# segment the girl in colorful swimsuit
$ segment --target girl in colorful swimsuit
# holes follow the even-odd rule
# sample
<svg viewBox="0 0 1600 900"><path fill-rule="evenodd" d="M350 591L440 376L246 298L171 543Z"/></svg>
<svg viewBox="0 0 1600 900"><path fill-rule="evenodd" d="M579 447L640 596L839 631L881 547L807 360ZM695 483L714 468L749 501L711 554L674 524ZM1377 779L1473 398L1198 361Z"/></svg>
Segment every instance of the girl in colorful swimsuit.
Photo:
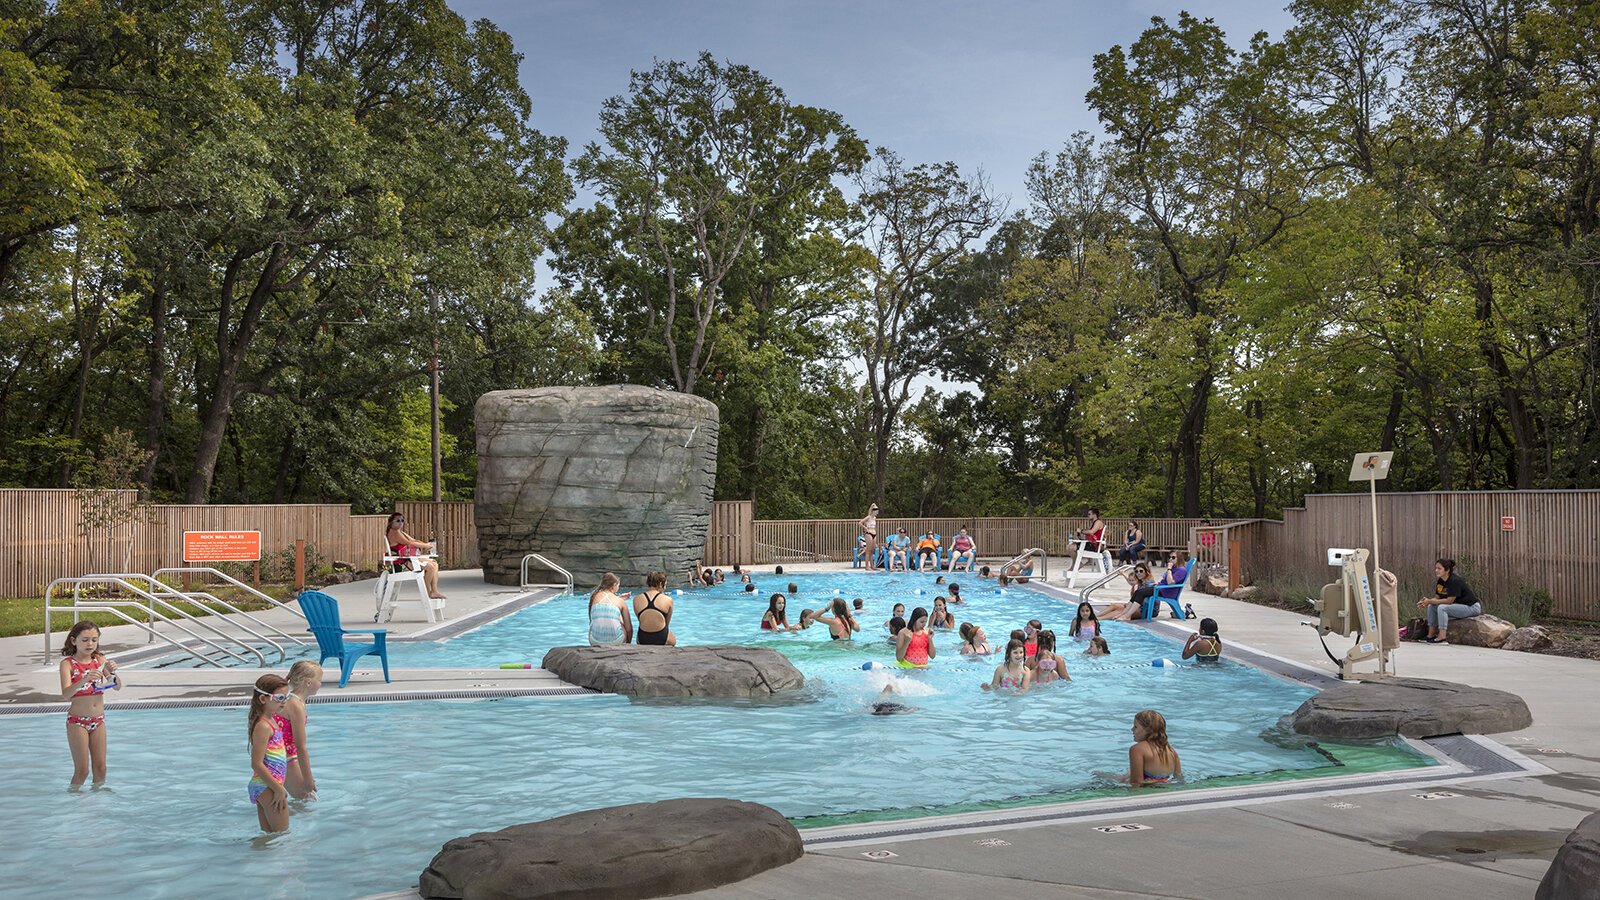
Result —
<svg viewBox="0 0 1600 900"><path fill-rule="evenodd" d="M296 799L314 798L316 794L316 783L312 774L306 742L306 726L308 719L305 700L317 693L323 678L322 666L309 660L299 660L291 668L287 677L291 692L281 712L273 717L281 731L285 746L287 769L285 785L290 795Z"/></svg>
<svg viewBox="0 0 1600 900"><path fill-rule="evenodd" d="M1218 626L1214 619L1208 617L1201 620L1197 633L1190 636L1184 646L1182 659L1194 658L1201 661L1215 662L1221 659L1222 645L1218 631Z"/></svg>
<svg viewBox="0 0 1600 900"><path fill-rule="evenodd" d="M925 668L936 655L931 633L928 629L928 614L926 608L918 607L913 609L907 628L903 629L897 637L896 658L896 665L906 668Z"/></svg>
<svg viewBox="0 0 1600 900"><path fill-rule="evenodd" d="M1055 652L1056 639L1053 631L1044 630L1038 633L1037 643L1038 649L1032 665L1035 673L1035 683L1041 685L1057 681L1071 681L1067 672L1065 660Z"/></svg>
<svg viewBox="0 0 1600 900"><path fill-rule="evenodd" d="M64 657L60 665L62 697L71 699L67 717L67 736L74 767L71 785L80 787L90 774L92 765L94 784L101 784L106 778L106 731L104 725L103 691L122 687L116 664L98 650L100 631L94 622L83 619L70 628L61 652Z"/></svg>
<svg viewBox="0 0 1600 900"><path fill-rule="evenodd" d="M1026 693L1034 679L1033 670L1027 666L1024 647L1022 641L1012 640L1006 646L1005 661L996 668L992 680L981 685L984 690L1014 689L1019 693Z"/></svg>
<svg viewBox="0 0 1600 900"><path fill-rule="evenodd" d="M287 680L278 675L265 674L255 682L249 712L249 736L252 776L248 784L249 798L256 808L261 829L267 832L286 832L289 822L288 795L284 782L287 771L287 755L283 733L276 720L291 694Z"/></svg>
<svg viewBox="0 0 1600 900"><path fill-rule="evenodd" d="M934 600L934 605L929 624L933 629L949 630L954 628L956 623L948 610L945 598L939 597Z"/></svg>
<svg viewBox="0 0 1600 900"><path fill-rule="evenodd" d="M1069 629L1069 636L1080 642L1087 642L1100 635L1100 624L1093 607L1090 603L1084 602L1079 604L1076 615Z"/></svg>
<svg viewBox="0 0 1600 900"><path fill-rule="evenodd" d="M1132 730L1136 743L1129 749L1129 771L1119 779L1133 786L1170 783L1181 774L1181 764L1177 753L1168 741L1165 718L1155 710L1143 710L1135 715Z"/></svg>

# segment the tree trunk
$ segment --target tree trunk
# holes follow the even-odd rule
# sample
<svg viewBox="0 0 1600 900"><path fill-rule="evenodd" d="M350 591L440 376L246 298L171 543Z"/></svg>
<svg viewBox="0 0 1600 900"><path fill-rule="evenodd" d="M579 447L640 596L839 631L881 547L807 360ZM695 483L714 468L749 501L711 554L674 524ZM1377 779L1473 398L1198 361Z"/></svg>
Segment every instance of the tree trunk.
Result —
<svg viewBox="0 0 1600 900"><path fill-rule="evenodd" d="M1184 477L1184 515L1190 518L1202 515L1201 498L1202 471L1201 466L1201 445L1204 432L1209 399L1212 388L1213 374L1207 369L1195 383L1185 416L1180 425L1177 440L1178 452L1182 462Z"/></svg>
<svg viewBox="0 0 1600 900"><path fill-rule="evenodd" d="M201 432L184 500L185 504L204 504L207 500L214 476L218 457L237 394L240 370L264 308L276 283L277 276L288 260L284 244L279 243L272 246L236 330L230 334L234 284L248 254L243 250L231 260L223 280L216 338L217 370L210 401L203 413Z"/></svg>
<svg viewBox="0 0 1600 900"><path fill-rule="evenodd" d="M164 348L167 323L166 302L166 286L164 277L159 273L151 295L150 307L151 323L149 358L149 403L147 415L145 447L147 456L139 476L145 499L149 498L153 490L155 474L162 448L162 434L166 410L165 369Z"/></svg>

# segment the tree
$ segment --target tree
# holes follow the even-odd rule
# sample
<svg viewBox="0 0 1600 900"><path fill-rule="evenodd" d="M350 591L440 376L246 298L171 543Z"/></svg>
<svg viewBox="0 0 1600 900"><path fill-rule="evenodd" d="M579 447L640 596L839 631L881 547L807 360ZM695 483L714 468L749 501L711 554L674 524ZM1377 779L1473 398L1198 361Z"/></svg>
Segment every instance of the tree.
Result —
<svg viewBox="0 0 1600 900"><path fill-rule="evenodd" d="M830 189L833 175L850 172L863 152L861 143L834 112L789 103L782 90L748 66L717 63L710 53L702 53L695 64L659 60L651 71L633 73L628 95L609 98L602 107L600 129L607 145L591 144L573 167L581 180L595 189L615 210L614 234L652 281L641 296L647 310L647 330L661 336L671 385L681 392L693 392L713 357L715 348L708 341L713 320L726 306L722 283L750 250L759 217L794 208L797 196Z"/></svg>
<svg viewBox="0 0 1600 900"><path fill-rule="evenodd" d="M1165 284L1175 311L1188 319L1191 382L1173 448L1184 475L1183 514L1194 517L1201 513L1202 447L1212 395L1229 357L1227 343L1214 337L1224 323L1219 299L1243 255L1270 242L1288 222L1302 214L1302 176L1290 138L1298 113L1288 99L1291 72L1282 49L1258 34L1247 51L1236 56L1214 23L1182 13L1175 28L1159 18L1125 51L1119 45L1095 57L1095 86L1086 96L1109 135L1119 160L1115 174L1125 204L1138 215L1163 253L1171 278Z"/></svg>
<svg viewBox="0 0 1600 900"><path fill-rule="evenodd" d="M874 260L866 275L869 291L858 315L867 384L871 397L871 425L874 443L873 497L880 505L884 502L891 436L908 401L913 380L930 371L947 347L966 338L974 328L970 309L936 309L933 287L937 279L949 273L974 241L997 222L1003 211L980 174L965 178L954 163L924 164L908 168L898 155L881 147L859 180L859 208L864 224L863 239Z"/></svg>

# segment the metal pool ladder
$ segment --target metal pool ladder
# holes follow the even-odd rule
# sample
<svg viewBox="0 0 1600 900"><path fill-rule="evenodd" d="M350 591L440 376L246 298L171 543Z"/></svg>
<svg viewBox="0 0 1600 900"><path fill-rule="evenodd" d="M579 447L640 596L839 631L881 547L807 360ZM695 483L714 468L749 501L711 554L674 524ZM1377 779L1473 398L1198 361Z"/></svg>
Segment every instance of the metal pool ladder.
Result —
<svg viewBox="0 0 1600 900"><path fill-rule="evenodd" d="M1025 550L1002 566L1000 572L1005 573L1006 569L1019 564L1032 557L1038 557L1041 562L1037 575L1020 576L1030 578L1036 577L1042 582L1048 582L1048 556L1042 548L1034 547Z"/></svg>
<svg viewBox="0 0 1600 900"><path fill-rule="evenodd" d="M564 593L572 595L574 588L574 582L572 573L541 554L535 553L530 553L522 557L519 581L521 589L526 590L545 588L562 588ZM548 583L538 584L529 582L529 565L531 561L536 561L560 575L565 579L564 583Z"/></svg>

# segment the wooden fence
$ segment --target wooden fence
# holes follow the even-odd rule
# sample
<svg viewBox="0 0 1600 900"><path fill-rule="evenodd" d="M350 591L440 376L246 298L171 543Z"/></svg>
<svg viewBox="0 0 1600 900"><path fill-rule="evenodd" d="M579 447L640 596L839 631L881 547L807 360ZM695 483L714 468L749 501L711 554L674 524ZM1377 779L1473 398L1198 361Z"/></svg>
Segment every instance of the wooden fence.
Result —
<svg viewBox="0 0 1600 900"><path fill-rule="evenodd" d="M80 526L84 514L76 491L41 489L0 489L0 528L7 535L11 553L0 559L0 597L38 597L54 578L109 571L152 572L160 568L182 566L182 535L184 531L260 531L263 559L291 550L297 538L307 540L324 561L341 560L374 568L382 547L384 515L353 515L348 504L231 505L151 504L147 523L95 530L87 539ZM477 541L471 502L423 502L401 502L396 510L407 517L406 531L423 541L437 536L443 565L477 565ZM136 496L132 491L107 492L122 503L131 504Z"/></svg>
<svg viewBox="0 0 1600 900"><path fill-rule="evenodd" d="M1454 558L1470 586L1491 606L1524 588L1542 589L1552 596L1555 616L1600 622L1600 490L1527 491L1380 493L1376 496L1379 521L1379 562L1412 590L1431 590L1435 558ZM1258 521L1239 534L1242 566L1253 576L1284 575L1317 584L1333 580L1333 569L1326 565L1327 548L1370 548L1372 544L1371 501L1367 493L1307 496L1305 508L1287 509L1282 523Z"/></svg>
<svg viewBox="0 0 1600 900"><path fill-rule="evenodd" d="M1089 520L1030 517L947 518L879 518L879 542L903 527L914 542L929 529L942 536L946 546L958 529L965 527L973 538L980 556L987 558L1010 558L1029 548L1039 547L1051 556L1062 557L1076 551L1071 542L1075 531L1088 527ZM741 556L729 557L725 550L736 545L730 536L713 532L724 555L712 557L712 541L708 538L707 563L712 565L757 564L811 561L851 561L860 532L858 520L747 520L752 535ZM1192 529L1200 525L1201 519L1138 519L1149 548L1188 548ZM1111 548L1120 547L1129 519L1106 519ZM1213 524L1234 521L1218 519Z"/></svg>

